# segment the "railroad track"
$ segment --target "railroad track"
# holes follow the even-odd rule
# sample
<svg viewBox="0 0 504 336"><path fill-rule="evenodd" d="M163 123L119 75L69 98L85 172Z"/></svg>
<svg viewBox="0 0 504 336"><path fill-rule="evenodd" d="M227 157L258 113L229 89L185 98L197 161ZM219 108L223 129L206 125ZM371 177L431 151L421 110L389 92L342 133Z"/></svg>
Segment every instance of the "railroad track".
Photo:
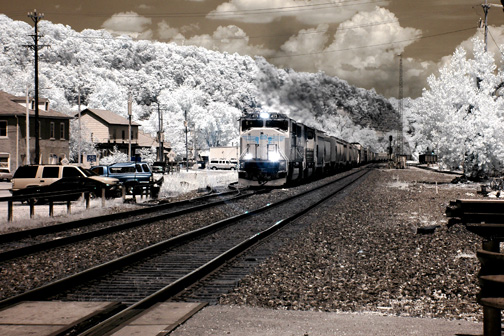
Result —
<svg viewBox="0 0 504 336"><path fill-rule="evenodd" d="M126 256L53 283L0 302L0 309L22 301L29 300L112 301L123 303L128 307L81 334L85 335L101 335L117 327L123 322L133 317L158 302L166 300L177 295L183 295L184 288L189 288L214 271L248 249L262 242L278 231L350 186L367 174L368 170L361 170L330 183L249 212L226 219L178 236Z"/></svg>
<svg viewBox="0 0 504 336"><path fill-rule="evenodd" d="M129 211L120 212L108 215L88 218L47 226L13 232L0 235L0 260L7 260L39 252L116 232L133 228L197 211L254 195L265 190L237 190L210 194L200 197L178 202L161 204Z"/></svg>

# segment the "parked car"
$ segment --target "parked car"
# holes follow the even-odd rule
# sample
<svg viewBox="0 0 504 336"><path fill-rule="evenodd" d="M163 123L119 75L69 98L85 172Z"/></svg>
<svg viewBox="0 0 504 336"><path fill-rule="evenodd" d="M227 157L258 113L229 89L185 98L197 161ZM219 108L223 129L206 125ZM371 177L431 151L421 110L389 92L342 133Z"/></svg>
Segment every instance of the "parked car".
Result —
<svg viewBox="0 0 504 336"><path fill-rule="evenodd" d="M102 197L102 190L105 190L105 198L112 198L119 197L122 195L121 186L118 181L114 184L108 184L103 182L98 179L93 178L95 175L88 177L64 177L49 185L35 186L30 187L19 190L16 192L16 196L28 196L39 195L41 196L36 198L36 203L39 204L47 202L49 197L44 197L43 194L57 192L64 192L66 191L71 192L79 190L86 190L90 192L90 198ZM73 201L78 200L82 194L73 194L57 197L50 197L54 201L66 201L68 200Z"/></svg>
<svg viewBox="0 0 504 336"><path fill-rule="evenodd" d="M166 162L154 162L152 165L151 170L152 168L152 172L157 173L163 174L167 172L169 167L168 166Z"/></svg>
<svg viewBox="0 0 504 336"><path fill-rule="evenodd" d="M0 181L10 181L12 178L12 174L9 169L5 168L0 168Z"/></svg>
<svg viewBox="0 0 504 336"><path fill-rule="evenodd" d="M130 194L134 193L134 188L149 189L149 191L153 197L157 197L160 190L160 187L164 179L162 177L156 181L148 164L144 162L128 162L124 163L117 163L110 165L96 166L91 168L92 171L97 174L103 176L116 178L126 188L126 192Z"/></svg>
<svg viewBox="0 0 504 336"><path fill-rule="evenodd" d="M91 171L82 167L66 165L26 165L18 168L12 178L12 187L11 192L13 196L16 196L22 194L21 190L28 188L47 186L63 178L87 178L95 180L99 182L108 189L114 189L118 188L119 180L114 178L99 176Z"/></svg>
<svg viewBox="0 0 504 336"><path fill-rule="evenodd" d="M152 172L154 173L163 174L164 172L164 168L161 166L152 166Z"/></svg>

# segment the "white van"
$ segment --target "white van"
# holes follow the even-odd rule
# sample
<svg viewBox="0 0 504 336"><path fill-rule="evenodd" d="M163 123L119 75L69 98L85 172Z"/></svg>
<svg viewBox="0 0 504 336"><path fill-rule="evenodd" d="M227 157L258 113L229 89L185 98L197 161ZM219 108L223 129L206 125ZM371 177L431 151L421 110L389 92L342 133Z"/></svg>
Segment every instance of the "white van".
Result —
<svg viewBox="0 0 504 336"><path fill-rule="evenodd" d="M210 160L209 165L208 163L208 168L214 170L220 169L235 170L237 169L237 162L233 162L228 160Z"/></svg>

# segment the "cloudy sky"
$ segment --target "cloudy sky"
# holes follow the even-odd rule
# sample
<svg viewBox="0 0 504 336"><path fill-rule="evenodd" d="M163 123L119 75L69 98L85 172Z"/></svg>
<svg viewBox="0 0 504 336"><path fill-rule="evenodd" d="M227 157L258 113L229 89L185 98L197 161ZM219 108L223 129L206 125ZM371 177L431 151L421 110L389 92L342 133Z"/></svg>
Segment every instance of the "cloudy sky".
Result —
<svg viewBox="0 0 504 336"><path fill-rule="evenodd" d="M485 17L481 6L484 0L258 0L23 0L3 1L0 12L15 20L31 22L26 13L35 9L47 20L71 26L76 32L85 29L105 29L116 34L127 34L135 38L172 42L182 45L198 45L209 49L245 55L260 55L279 67L292 68L298 71L321 72L346 80L353 85L369 89L373 88L387 97L398 97L399 69L399 54L403 56L403 68L404 96L418 97L426 84L425 78L434 72L460 45L469 46L472 37L477 36L483 37L482 29L478 29L478 22ZM490 7L489 16L490 34L488 40L488 48L500 60L499 46L504 43L504 13L502 8ZM491 3L500 4L500 0L487 0Z"/></svg>

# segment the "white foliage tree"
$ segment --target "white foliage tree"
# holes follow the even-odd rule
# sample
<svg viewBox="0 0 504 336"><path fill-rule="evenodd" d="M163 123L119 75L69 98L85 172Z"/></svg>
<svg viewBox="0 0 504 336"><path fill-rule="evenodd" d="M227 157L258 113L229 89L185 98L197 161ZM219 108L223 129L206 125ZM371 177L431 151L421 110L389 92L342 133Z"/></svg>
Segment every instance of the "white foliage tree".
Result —
<svg viewBox="0 0 504 336"><path fill-rule="evenodd" d="M82 108L106 109L127 118L128 96L133 98L133 120L141 124L145 132L155 134L158 130L158 116L154 101L162 104L166 141L171 143L177 154L185 154L185 113L193 134L188 137L190 147L202 148L210 146L229 145L237 141L238 130L236 120L242 112L258 107L287 114L300 122L315 123L319 117L335 118L334 124L339 124L338 110L345 110L353 124L357 123L356 131L377 128L388 128L382 121L398 119L389 102L372 90L358 89L339 79L320 73L298 73L292 70L276 68L261 57L254 59L236 54L221 53L197 47L146 41L137 41L125 36L115 38L104 30L84 30L78 33L70 27L43 20L40 25L40 33L44 36L42 42L52 47L40 50L40 86L46 88L41 95L50 99L52 107L62 112L75 111L80 91ZM32 83L33 53L23 46L19 39L25 38L24 43L31 43L29 36L34 30L28 23L12 20L0 13L0 40L4 49L0 56L0 90L16 95L25 95L26 85ZM366 146L378 142L368 133ZM354 128L350 125L347 132L350 136ZM325 131L337 133L323 126Z"/></svg>
<svg viewBox="0 0 504 336"><path fill-rule="evenodd" d="M141 158L142 162L146 162L150 164L151 165L156 161L157 157L157 152L156 148L152 147L150 148L142 148L139 150L139 154Z"/></svg>
<svg viewBox="0 0 504 336"><path fill-rule="evenodd" d="M79 137L79 127L78 120L72 119L70 122L70 131L74 136L70 138L69 143L69 158L71 162L78 162L79 148L82 155L87 154L96 154L96 144L91 141L91 139L84 136ZM81 122L81 134L88 134L91 132L86 129L84 125ZM78 143L80 138L80 144Z"/></svg>
<svg viewBox="0 0 504 336"><path fill-rule="evenodd" d="M443 164L452 169L463 168L465 174L474 179L482 178L501 168L504 157L503 145L504 141L503 125L503 113L504 109L502 96L496 95L496 90L499 84L503 82L503 77L501 73L495 73L495 63L493 57L488 53L484 51L484 46L481 40L474 39L474 59L467 59L465 50L460 47L456 50L450 62L441 69L438 77L430 76L428 82L430 89L424 91L422 96L411 105L412 111L420 121L421 127L420 150L428 148L437 152Z"/></svg>
<svg viewBox="0 0 504 336"><path fill-rule="evenodd" d="M109 165L120 162L127 162L131 161L127 153L124 153L118 150L116 146L111 150L111 154L108 156L104 157L99 160L99 164L102 165Z"/></svg>

